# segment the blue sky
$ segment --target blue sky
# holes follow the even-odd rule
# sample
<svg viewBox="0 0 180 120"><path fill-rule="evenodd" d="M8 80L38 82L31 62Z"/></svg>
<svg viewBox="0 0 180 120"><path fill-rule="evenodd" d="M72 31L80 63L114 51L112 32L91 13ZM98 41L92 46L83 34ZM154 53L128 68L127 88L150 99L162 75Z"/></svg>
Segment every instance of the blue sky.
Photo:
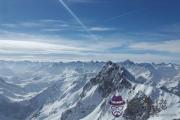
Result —
<svg viewBox="0 0 180 120"><path fill-rule="evenodd" d="M0 0L0 59L7 60L30 60L65 61L80 60L84 61L95 60L100 60L107 61L105 60L121 61L126 59L130 59L139 62L171 62L180 63L180 17L179 13L180 9L180 1L178 0L124 0L25 0L15 0L11 1L5 0Z"/></svg>

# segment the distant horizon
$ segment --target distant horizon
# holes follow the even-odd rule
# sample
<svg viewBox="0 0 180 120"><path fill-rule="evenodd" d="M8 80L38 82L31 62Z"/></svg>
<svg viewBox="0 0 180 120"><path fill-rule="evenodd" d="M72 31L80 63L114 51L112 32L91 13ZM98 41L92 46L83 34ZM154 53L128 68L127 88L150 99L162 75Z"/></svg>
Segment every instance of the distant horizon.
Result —
<svg viewBox="0 0 180 120"><path fill-rule="evenodd" d="M55 61L47 61L33 60L1 60L0 58L0 62L23 62L38 63L66 63L64 64L69 63L79 63L77 62L86 63L92 63L90 62L95 63L106 63L110 61L116 63L123 63L127 61L133 62L135 64L141 64L145 63L150 64L157 64L155 65L163 64L167 64L165 65L171 64L180 66L180 63L166 62L140 62L129 60L130 59L125 60L113 61L109 60L105 61L96 60L82 61L78 60L70 61L57 61L59 60Z"/></svg>

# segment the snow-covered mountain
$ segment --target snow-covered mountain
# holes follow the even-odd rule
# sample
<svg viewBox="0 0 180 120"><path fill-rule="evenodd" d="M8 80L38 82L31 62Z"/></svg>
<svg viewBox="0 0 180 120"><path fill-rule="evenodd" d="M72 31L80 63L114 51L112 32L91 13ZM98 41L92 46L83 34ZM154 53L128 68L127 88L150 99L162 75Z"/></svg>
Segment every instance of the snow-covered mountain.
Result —
<svg viewBox="0 0 180 120"><path fill-rule="evenodd" d="M58 62L60 63L40 62L27 62L29 61L20 62L0 61L0 119L5 120L113 120L114 118L110 110L109 101L114 94L120 94L126 102L123 116L115 119L124 120L167 120L174 120L180 118L180 66L175 64L169 64L161 63L163 64L147 63L135 63L128 60L126 61L117 63L107 62L74 62L66 63Z"/></svg>

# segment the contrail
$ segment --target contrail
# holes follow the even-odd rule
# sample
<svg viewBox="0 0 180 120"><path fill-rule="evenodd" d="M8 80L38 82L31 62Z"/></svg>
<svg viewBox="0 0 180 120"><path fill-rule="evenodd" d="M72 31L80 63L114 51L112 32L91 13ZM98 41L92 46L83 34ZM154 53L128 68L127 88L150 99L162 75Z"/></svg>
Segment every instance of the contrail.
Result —
<svg viewBox="0 0 180 120"><path fill-rule="evenodd" d="M77 16L67 5L63 0L58 0L64 7L71 15L78 23L89 35L95 39L97 39L95 37L89 30L86 26Z"/></svg>

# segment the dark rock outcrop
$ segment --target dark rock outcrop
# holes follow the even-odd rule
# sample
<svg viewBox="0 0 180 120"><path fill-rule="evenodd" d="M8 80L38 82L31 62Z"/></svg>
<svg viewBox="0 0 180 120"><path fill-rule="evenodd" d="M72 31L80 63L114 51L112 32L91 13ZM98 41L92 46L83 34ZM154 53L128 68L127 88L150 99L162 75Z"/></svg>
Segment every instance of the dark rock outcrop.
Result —
<svg viewBox="0 0 180 120"><path fill-rule="evenodd" d="M149 117L151 113L152 107L152 103L153 105L151 98L146 96L144 93L141 92L139 93L131 100L127 103L127 110L126 108L124 115L122 116L128 120L147 120Z"/></svg>

